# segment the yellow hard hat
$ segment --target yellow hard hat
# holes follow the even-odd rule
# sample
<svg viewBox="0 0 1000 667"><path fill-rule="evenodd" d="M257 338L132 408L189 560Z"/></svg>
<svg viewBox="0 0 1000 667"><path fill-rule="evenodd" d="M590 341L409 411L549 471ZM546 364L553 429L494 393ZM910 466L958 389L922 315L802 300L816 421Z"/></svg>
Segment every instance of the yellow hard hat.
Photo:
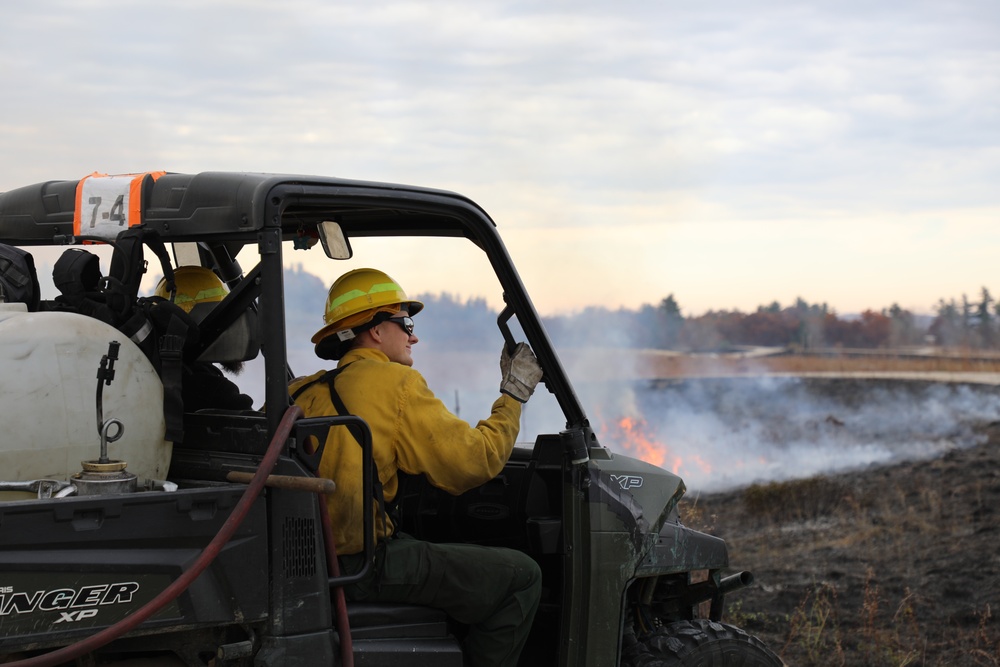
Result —
<svg viewBox="0 0 1000 667"><path fill-rule="evenodd" d="M368 267L351 271L341 276L334 282L329 291L324 314L325 325L310 339L314 344L340 329L356 327L368 322L371 317L353 317L371 310L372 318L379 309L398 304L399 309L406 309L411 317L416 314L424 307L421 302L409 299L401 287L393 279L383 272ZM348 318L352 319L352 327L344 326Z"/></svg>
<svg viewBox="0 0 1000 667"><path fill-rule="evenodd" d="M180 266L174 272L174 278L176 290L172 301L189 314L196 305L203 303L210 303L222 301L227 293L225 286L215 273L209 269L198 266ZM161 279L153 294L170 300L171 296L167 290L165 279Z"/></svg>

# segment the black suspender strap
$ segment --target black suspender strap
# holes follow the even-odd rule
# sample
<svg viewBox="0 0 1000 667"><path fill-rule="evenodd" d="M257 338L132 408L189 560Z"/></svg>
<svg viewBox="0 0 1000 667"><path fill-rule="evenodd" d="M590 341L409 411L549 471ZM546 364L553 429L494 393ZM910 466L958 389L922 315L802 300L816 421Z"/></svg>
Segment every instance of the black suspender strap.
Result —
<svg viewBox="0 0 1000 667"><path fill-rule="evenodd" d="M352 414L347 408L335 387L335 378L354 362L351 362L332 371L328 371L319 377L298 388L291 396L293 402L305 391L314 385L322 383L326 384L330 394L331 400L339 415L347 415ZM376 468L373 477L373 493L383 520L383 526L387 525L387 515L383 487ZM360 447L361 445L361 438L352 425L346 426Z"/></svg>
<svg viewBox="0 0 1000 667"><path fill-rule="evenodd" d="M167 331L159 340L160 375L164 391L164 415L166 428L165 439L175 443L181 443L184 437L183 424L184 408L182 394L183 356L183 347L188 327L180 317L171 317Z"/></svg>

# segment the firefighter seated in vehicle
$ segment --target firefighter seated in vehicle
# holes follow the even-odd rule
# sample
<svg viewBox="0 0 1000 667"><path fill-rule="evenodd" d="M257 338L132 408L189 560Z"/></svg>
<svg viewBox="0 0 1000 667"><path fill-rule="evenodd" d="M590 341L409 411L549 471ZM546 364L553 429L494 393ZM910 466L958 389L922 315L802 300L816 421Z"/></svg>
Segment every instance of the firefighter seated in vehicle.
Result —
<svg viewBox="0 0 1000 667"><path fill-rule="evenodd" d="M329 290L323 326L312 338L318 357L339 361L336 371L323 371L291 382L290 393L307 417L341 414L360 415L371 428L377 483L385 503L392 503L398 491L398 473L423 474L432 485L457 495L483 484L501 472L512 451L519 428L521 410L542 374L529 347L521 343L513 354L502 353L502 393L493 405L490 416L473 427L455 415L432 393L422 375L412 367L411 347L418 342L412 319L424 305L409 298L390 276L372 269L357 269L339 278ZM337 482L337 493L329 497L329 514L343 574L353 574L363 568L363 512L376 512L376 559L368 577L344 588L348 600L410 603L441 609L458 622L469 625L462 652L471 665L515 665L528 636L541 594L541 573L535 561L522 552L511 549L464 544L434 544L396 533L392 520L378 511L379 500L362 498L362 449L346 428L332 428L326 443L318 473Z"/></svg>
<svg viewBox="0 0 1000 667"><path fill-rule="evenodd" d="M251 313L245 313L196 359L184 363L181 381L181 393L185 413L208 408L235 410L252 410L252 398L240 392L238 386L224 375L212 362L218 363L229 374L238 375L243 369L243 362L256 356L259 346ZM198 266L181 266L174 271L175 293L168 292L165 279L161 279L153 295L172 302L191 317L195 324L201 323L216 304L224 299L228 291L216 274L209 269Z"/></svg>

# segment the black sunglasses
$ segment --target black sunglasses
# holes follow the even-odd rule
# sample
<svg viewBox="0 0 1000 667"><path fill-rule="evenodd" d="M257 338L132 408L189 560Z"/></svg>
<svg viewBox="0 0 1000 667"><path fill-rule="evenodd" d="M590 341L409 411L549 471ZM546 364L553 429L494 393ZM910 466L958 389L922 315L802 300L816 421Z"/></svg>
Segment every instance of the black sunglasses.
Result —
<svg viewBox="0 0 1000 667"><path fill-rule="evenodd" d="M392 322L398 325L410 336L412 336L414 331L414 323L411 317L407 316L401 317L391 317L386 321Z"/></svg>

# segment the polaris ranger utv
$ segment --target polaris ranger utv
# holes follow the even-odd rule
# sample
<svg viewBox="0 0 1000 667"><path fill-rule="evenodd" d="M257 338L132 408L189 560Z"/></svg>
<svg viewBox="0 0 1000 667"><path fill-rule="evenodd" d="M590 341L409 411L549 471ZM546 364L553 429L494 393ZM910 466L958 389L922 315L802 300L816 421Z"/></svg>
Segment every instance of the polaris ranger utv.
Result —
<svg viewBox="0 0 1000 667"><path fill-rule="evenodd" d="M328 178L236 173L154 173L44 182L0 193L0 565L0 663L19 665L393 665L461 666L461 629L438 610L406 605L345 603L335 557L326 540L325 494L338 494L334 484L315 475L329 428L352 428L365 450L364 493L372 491L371 436L364 421L351 415L305 419L290 399L284 283L286 257L293 248L378 265L368 241L412 237L461 239L487 262L506 304L497 320L498 340L513 346L520 335L533 347L564 424L516 449L499 478L460 497L449 497L415 479L399 492L402 530L423 539L508 546L532 556L543 571L543 597L520 665L778 665L782 662L756 638L722 622L726 595L753 582L749 572L730 572L725 542L681 525L677 505L686 488L677 475L602 447L489 215L466 197L438 190ZM259 409L199 408L182 401L187 365L249 361L263 364ZM170 285L174 267L195 263L213 269L230 290L200 322L184 317L171 303L138 295L147 263ZM59 297L40 299L36 268L52 265ZM109 274L103 275L90 250L113 248ZM375 547L370 523L365 538L369 563ZM426 258L445 265L449 254Z"/></svg>

